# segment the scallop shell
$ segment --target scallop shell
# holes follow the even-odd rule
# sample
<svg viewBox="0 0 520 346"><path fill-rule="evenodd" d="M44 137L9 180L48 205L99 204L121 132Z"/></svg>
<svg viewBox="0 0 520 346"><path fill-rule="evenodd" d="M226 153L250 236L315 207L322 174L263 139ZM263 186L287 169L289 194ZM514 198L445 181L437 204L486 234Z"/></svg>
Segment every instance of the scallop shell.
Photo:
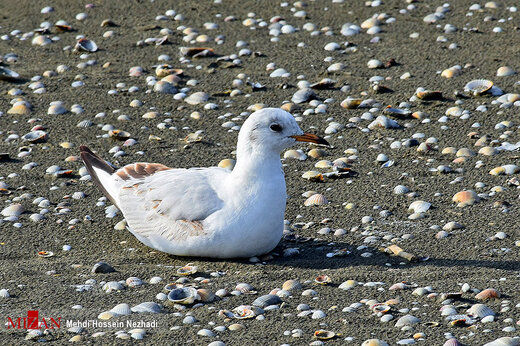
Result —
<svg viewBox="0 0 520 346"><path fill-rule="evenodd" d="M302 161L306 160L307 159L307 155L301 150L297 150L291 149L285 152L283 157L285 158L283 159L296 159Z"/></svg>
<svg viewBox="0 0 520 346"><path fill-rule="evenodd" d="M162 311L162 307L161 305L154 302L143 302L131 308L131 311L137 313L158 313Z"/></svg>
<svg viewBox="0 0 520 346"><path fill-rule="evenodd" d="M314 319L320 319L326 317L326 313L321 310L316 310L312 312L311 318Z"/></svg>
<svg viewBox="0 0 520 346"><path fill-rule="evenodd" d="M273 305L281 303L281 299L279 296L270 294L268 295L264 295L257 298L253 301L252 305L255 306L260 307L262 308L266 306Z"/></svg>
<svg viewBox="0 0 520 346"><path fill-rule="evenodd" d="M151 284L157 284L163 281L163 279L161 277L155 276L153 277L149 280L150 285Z"/></svg>
<svg viewBox="0 0 520 346"><path fill-rule="evenodd" d="M108 320L112 318L118 316L114 313L109 311L103 311L105 312L101 312L97 317L98 319L103 320Z"/></svg>
<svg viewBox="0 0 520 346"><path fill-rule="evenodd" d="M306 171L301 177L310 181L316 182L320 182L324 180L323 174L319 173L321 172L313 171Z"/></svg>
<svg viewBox="0 0 520 346"><path fill-rule="evenodd" d="M3 209L0 213L3 216L9 217L10 216L18 216L22 214L25 210L25 208L20 204L13 204Z"/></svg>
<svg viewBox="0 0 520 346"><path fill-rule="evenodd" d="M389 305L383 304L375 304L370 307L370 309L375 313L385 314L391 310L391 308Z"/></svg>
<svg viewBox="0 0 520 346"><path fill-rule="evenodd" d="M253 318L256 316L256 312L249 306L240 306L232 310L233 314L233 317L237 319L248 319Z"/></svg>
<svg viewBox="0 0 520 346"><path fill-rule="evenodd" d="M336 334L334 332L325 330L318 330L313 333L314 337L320 340L326 340L334 338L334 337Z"/></svg>
<svg viewBox="0 0 520 346"><path fill-rule="evenodd" d="M431 206L431 203L423 201L415 201L411 203L408 209L409 211L413 211L415 213L423 213L429 210Z"/></svg>
<svg viewBox="0 0 520 346"><path fill-rule="evenodd" d="M464 206L472 205L479 201L480 199L478 195L475 191L471 190L464 190L466 191L461 191L455 194L452 199L453 202L458 203L458 207L466 207Z"/></svg>
<svg viewBox="0 0 520 346"><path fill-rule="evenodd" d="M307 206L324 205L328 203L329 203L325 196L321 194L315 194L305 200L304 205Z"/></svg>
<svg viewBox="0 0 520 346"><path fill-rule="evenodd" d="M236 162L234 159L224 159L219 162L218 167L223 168L230 170L233 170L234 167Z"/></svg>
<svg viewBox="0 0 520 346"><path fill-rule="evenodd" d="M168 299L173 302L176 303L183 304L185 305L194 303L195 301L200 299L196 289L191 287L185 287L181 288L172 289L168 295Z"/></svg>
<svg viewBox="0 0 520 346"><path fill-rule="evenodd" d="M310 150L307 152L308 156L313 158L318 159L323 157L328 156L328 152L326 150L319 148L314 148Z"/></svg>
<svg viewBox="0 0 520 346"><path fill-rule="evenodd" d="M203 289L197 289L197 294L199 295L200 299L200 301L204 303L208 303L214 301L216 297L216 296L211 290L202 288Z"/></svg>
<svg viewBox="0 0 520 346"><path fill-rule="evenodd" d="M403 185L396 185L393 190L394 194L398 194L399 195L408 193L410 191L409 188Z"/></svg>
<svg viewBox="0 0 520 346"><path fill-rule="evenodd" d="M455 338L451 338L447 340L443 345L444 346L461 346L462 344Z"/></svg>
<svg viewBox="0 0 520 346"><path fill-rule="evenodd" d="M116 316L123 315L131 315L132 313L132 311L129 305L125 303L121 303L113 307L110 311L111 312L115 314Z"/></svg>
<svg viewBox="0 0 520 346"><path fill-rule="evenodd" d="M88 39L82 38L76 43L75 49L79 51L95 52L99 49L98 48L97 44L93 41Z"/></svg>
<svg viewBox="0 0 520 346"><path fill-rule="evenodd" d="M367 339L369 340L365 340L361 345L362 346L390 346L385 341L377 339Z"/></svg>
<svg viewBox="0 0 520 346"><path fill-rule="evenodd" d="M256 294L257 292L250 284L246 283L240 283L236 285L235 290L239 291L245 294Z"/></svg>
<svg viewBox="0 0 520 346"><path fill-rule="evenodd" d="M492 309L487 306L483 304L473 304L467 311L468 314L477 317L482 318L488 316L493 316L496 314L495 313Z"/></svg>
<svg viewBox="0 0 520 346"><path fill-rule="evenodd" d="M499 298L500 296L500 295L495 289L489 288L482 291L475 296L475 299L481 300L483 301L495 298Z"/></svg>
<svg viewBox="0 0 520 346"><path fill-rule="evenodd" d="M296 280L288 280L284 282L282 286L282 289L290 292L295 290L299 290L302 289L302 286L300 282Z"/></svg>
<svg viewBox="0 0 520 346"><path fill-rule="evenodd" d="M129 133L125 131L114 129L116 130L110 130L108 133L111 138L118 140L125 140L131 137L130 133Z"/></svg>
<svg viewBox="0 0 520 346"><path fill-rule="evenodd" d="M465 85L464 90L471 93L475 96L481 95L489 91L493 86L493 82L489 80L479 79L477 80L473 80L469 82Z"/></svg>
<svg viewBox="0 0 520 346"><path fill-rule="evenodd" d="M45 131L39 130L35 130L37 131L32 131L22 136L22 139L31 143L41 143L46 141L48 137L48 135Z"/></svg>
<svg viewBox="0 0 520 346"><path fill-rule="evenodd" d="M412 315L408 315L410 314L403 316L396 321L395 327L396 327L400 328L404 326L408 326L416 324L420 322L420 319Z"/></svg>
<svg viewBox="0 0 520 346"><path fill-rule="evenodd" d="M517 338L507 337L502 337L500 338L499 338L483 345L484 346L518 346L520 343L518 339Z"/></svg>
<svg viewBox="0 0 520 346"><path fill-rule="evenodd" d="M355 109L359 107L363 100L358 98L354 98L348 97L348 98L342 101L340 105L341 105L341 107L348 109Z"/></svg>
<svg viewBox="0 0 520 346"><path fill-rule="evenodd" d="M143 285L143 281L140 278L136 277L130 277L126 279L126 283L128 287L137 287Z"/></svg>
<svg viewBox="0 0 520 346"><path fill-rule="evenodd" d="M191 275L197 272L198 268L197 266L193 266L189 264L179 269L178 268L177 273L178 275L185 276Z"/></svg>
<svg viewBox="0 0 520 346"><path fill-rule="evenodd" d="M20 79L20 75L16 72L7 68L4 66L0 66L0 80L9 81L17 81Z"/></svg>
<svg viewBox="0 0 520 346"><path fill-rule="evenodd" d="M327 160L321 160L317 162L316 162L315 166L316 168L325 169L329 169L333 167L333 163L331 161Z"/></svg>
<svg viewBox="0 0 520 346"><path fill-rule="evenodd" d="M327 275L318 275L320 276L316 277L314 281L319 284L322 285L326 285L332 282L331 278Z"/></svg>
<svg viewBox="0 0 520 346"><path fill-rule="evenodd" d="M343 290L348 290L355 287L357 284L358 283L354 280L348 280L339 285L339 288Z"/></svg>
<svg viewBox="0 0 520 346"><path fill-rule="evenodd" d="M110 281L106 283L105 283L102 289L107 293L109 293L113 291L119 291L124 289L124 286L120 283L116 281Z"/></svg>

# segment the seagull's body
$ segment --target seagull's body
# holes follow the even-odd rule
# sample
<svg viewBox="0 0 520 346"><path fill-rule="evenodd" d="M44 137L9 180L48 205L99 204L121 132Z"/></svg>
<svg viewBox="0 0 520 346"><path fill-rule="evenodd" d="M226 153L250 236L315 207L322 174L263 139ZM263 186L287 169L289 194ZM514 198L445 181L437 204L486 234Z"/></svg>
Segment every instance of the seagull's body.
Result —
<svg viewBox="0 0 520 346"><path fill-rule="evenodd" d="M137 163L115 170L85 146L81 146L81 156L92 178L114 204L120 209L127 221L128 229L145 245L161 251L180 256L192 256L222 258L249 257L263 254L272 250L281 240L286 202L286 186L279 153L299 140L327 144L324 140L314 135L304 134L290 114L280 109L266 108L251 114L240 130L237 146L237 160L233 171L217 167L184 169L173 169L161 164Z"/></svg>

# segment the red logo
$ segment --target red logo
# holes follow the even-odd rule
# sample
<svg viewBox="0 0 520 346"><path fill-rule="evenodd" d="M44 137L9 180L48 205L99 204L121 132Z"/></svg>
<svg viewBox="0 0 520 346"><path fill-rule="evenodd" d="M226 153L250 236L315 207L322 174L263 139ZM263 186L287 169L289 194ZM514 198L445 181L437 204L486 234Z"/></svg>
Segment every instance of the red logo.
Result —
<svg viewBox="0 0 520 346"><path fill-rule="evenodd" d="M41 328L50 329L61 328L61 316L56 319L51 317L45 318L46 317L39 318L39 311L35 310L31 310L27 312L27 317L20 317L13 319L8 316L7 329L39 329Z"/></svg>

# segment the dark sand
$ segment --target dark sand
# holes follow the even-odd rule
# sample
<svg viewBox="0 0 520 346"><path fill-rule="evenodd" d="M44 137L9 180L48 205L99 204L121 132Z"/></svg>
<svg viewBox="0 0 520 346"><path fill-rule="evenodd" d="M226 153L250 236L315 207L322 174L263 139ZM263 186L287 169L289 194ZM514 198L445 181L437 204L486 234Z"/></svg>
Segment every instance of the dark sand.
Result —
<svg viewBox="0 0 520 346"><path fill-rule="evenodd" d="M417 344L442 345L448 331L466 345L481 345L502 336L519 336L518 332L501 331L520 320L520 267L519 256L520 224L517 188L506 184L511 176L491 176L487 172L495 166L518 163L518 152L503 152L493 157L478 155L461 164L451 163L455 156L440 154L446 146L473 148L475 140L465 135L472 131L500 140L495 124L508 119L514 123L507 142L518 143L518 107L503 109L491 104L492 96L465 100L461 107L472 112L469 120L450 119L445 131L437 121L456 100L453 94L472 79L489 78L505 92L518 92L518 75L498 78L495 71L504 65L520 70L518 14L507 11L514 1L497 1L500 7L465 15L473 1L454 1L439 26L425 24L422 19L446 1L420 1L408 15L398 13L408 3L388 0L376 8L362 6L365 1L347 1L342 5L324 1L308 1L306 20L293 17L289 8L275 1L174 2L122 1L96 2L92 10L77 2L58 0L52 2L0 1L1 35L17 29L25 33L39 27L40 22L64 19L77 31L57 34L61 40L45 47L31 46L31 39L0 41L0 54L17 53L18 61L7 66L28 79L65 63L71 70L42 80L48 92L34 95L28 81L16 84L0 81L0 152L8 152L12 160L0 162L0 176L10 187L10 195L0 195L2 203L27 192L33 196L21 201L28 211L20 217L21 229L5 221L0 227L0 289L8 288L12 298L0 299L0 344L22 344L27 332L6 330L7 317L25 316L28 310L40 310L40 315L81 321L95 319L99 313L125 301L132 306L144 301L153 301L163 285L148 285L109 294L97 287L87 292L76 292L74 286L94 277L98 282L124 280L133 275L145 280L158 275L167 282L176 280L175 268L193 262L204 277L217 270L227 274L202 287L233 290L238 282L248 282L264 295L288 279L311 280L324 272L332 278L331 286L304 285L317 291L317 298L303 297L299 291L287 299L280 310L266 312L264 320L246 320L244 331L217 332L218 338L196 336L197 330L235 323L218 316L218 311L253 302L255 296L234 296L189 311L200 321L194 326L184 325L171 306L158 315L134 315L127 319L157 321L158 328L147 328L146 344L206 344L219 339L230 345L302 345L311 343L313 331L323 328L343 335L325 343L343 345L345 337L353 337L356 345L375 337L392 344L422 331L427 336ZM300 73L311 83L327 76L352 87L348 94L337 89L315 91L321 99L334 98L326 114L305 115L300 127L323 135L329 116L346 125L350 117L361 116L367 109L347 110L340 107L341 100L370 90L369 77L381 74L394 93L370 95L386 106L408 101L418 87L444 92L445 101L414 102L412 110L428 113L431 123L422 125L420 120L397 120L409 128L363 132L355 127L330 136L329 160L344 156L346 148L357 148L359 159L351 167L358 174L352 178L315 183L301 179L302 172L313 169L315 159L298 162L287 159L285 169L288 192L287 221L317 223L296 233L314 240L305 243L281 242L275 255L290 247L300 248L300 255L289 258L278 256L258 266L246 260L223 261L181 258L155 252L138 242L130 233L112 228L122 218L105 219L104 207L94 206L101 194L91 183L79 181L79 177L52 179L44 171L54 164L79 172L81 162L63 162L69 155L78 155L78 146L85 143L118 166L144 159L134 152L145 151L144 160L179 167L216 165L221 159L232 157L238 132L227 132L216 117L228 112L238 115L255 102L277 107L294 94ZM215 111L173 100L172 95L148 93L145 77L128 77L129 67L140 65L152 76L160 53L172 56L171 66L184 69L187 78L201 81L192 90L214 94L231 89L231 82L241 72L267 87L262 91L242 90L251 97L214 96L211 100L221 107ZM503 297L486 303L498 314L494 323L452 328L439 313L440 299L413 296L412 290L388 291L388 286L403 281L433 288L434 293L457 292L463 282L476 289L495 288ZM213 38L218 34L225 35L225 43L192 44L213 47L218 55L238 54L237 40L248 41L250 50L263 52L263 57L242 57L242 67L207 72L215 58L194 59L192 68L178 62L178 46L187 46L178 25L195 28ZM306 31L280 36L279 43L271 43L267 28L252 30L241 24L250 11L266 21L279 14L297 28L310 21L319 28L330 27L335 36L312 36ZM109 123L129 132L140 143L124 149L129 155L115 159L107 151L117 143L97 137L106 133L96 126L84 130L75 125L85 118L97 124ZM339 35L342 23L360 23L375 13L386 13L397 22L381 26L380 43L370 43L371 35L363 33L349 38ZM21 141L5 142L8 134L30 132L32 118L49 129L48 143L33 145L31 156L16 158ZM350 314L341 309L365 298L383 302L393 297L401 300L393 310L394 320L384 324L364 306ZM477 193L489 192L493 186L502 185L506 190L470 207L457 208L450 198L458 191L474 188L476 181L487 185ZM98 64L82 70L75 67L82 61L79 54L62 50L80 34L95 40L101 50L90 55ZM379 248L390 243L383 239L365 245L366 236L394 234L400 247L427 260L413 263L380 253ZM438 138L438 149L424 154L413 148L389 149L390 139L409 139L415 132ZM23 90L34 111L27 115L7 115L12 97L6 92L14 86ZM159 29L144 32L137 27L153 24L173 30L169 45L136 47L136 41L159 36ZM82 333L90 343L124 343L112 334L121 328L88 328ZM406 307L423 322L439 321L436 328L422 323L407 332L393 326ZM420 198L434 204L424 220L407 220L409 203ZM62 100L68 109L77 102L86 110L83 114L46 115L49 102ZM302 193L309 189L324 193L332 203L324 207L304 207ZM466 226L444 239L436 239L430 225L442 225L453 220ZM31 200L42 195L52 202L46 219L35 224L28 217L40 210ZM296 306L303 302L328 314L320 320L297 316ZM325 52L325 43L348 41L358 46L357 53ZM264 67L271 61L292 73L289 79L270 78ZM385 282L381 287L357 287L346 292L336 287L348 279L364 282ZM460 76L447 80L436 73L457 64L471 64ZM180 139L200 128L205 131L205 141L186 148ZM316 234L325 218L331 220L327 227L351 230L343 237ZM394 58L399 65L383 70L369 70L365 64L373 58L385 61ZM91 275L90 268L101 259L113 265L117 273ZM327 75L327 55L348 66L341 74ZM139 93L106 94L120 82L140 87ZM183 22L153 20L172 8L186 17ZM393 186L404 183L419 195L415 199L393 194ZM73 335L63 326L53 332L54 344L66 343ZM462 169L463 173L437 174L428 170L442 164ZM148 121L140 117L151 107L172 114ZM396 164L383 170L374 158L385 152ZM155 126L165 118L171 117L179 131L160 130ZM470 291L454 302L455 306L476 303ZM352 252L349 256L326 258L326 254L342 247ZM57 215L55 207L62 202L69 202L70 213ZM285 337L284 330L303 329L302 338ZM70 87L77 74L84 74L85 87ZM83 190L88 198L77 200L62 197ZM447 22L456 26L459 31L445 35L442 29ZM44 259L35 255L40 250L54 251L55 257ZM503 240L485 241L501 230L509 236ZM110 17L118 26L103 29L99 23ZM509 212L493 206L498 200L510 203ZM219 30L204 30L204 22L218 22ZM93 219L68 227L71 219L83 220L87 214ZM383 220L376 205L394 214ZM204 115L200 121L188 117L195 109ZM73 18L81 11L89 14L83 23ZM41 15L40 9L51 4L56 11ZM473 110L481 103L490 107L484 114ZM39 164L31 170L20 169L31 160ZM77 146L64 150L59 144L68 140ZM135 98L145 105L135 109L128 105ZM89 336L97 330L108 334L95 340ZM133 121L118 122L119 114L128 114ZM111 29L117 36L106 40L101 35ZM509 301L510 311L500 312L503 300ZM344 201L357 203L355 209L345 210ZM362 216L373 216L373 223L361 224ZM151 133L163 139L158 143L147 140ZM223 22L224 16L234 15L238 21ZM413 77L404 81L398 77L409 71ZM492 33L494 26L502 26L504 33ZM94 118L98 112L107 112L106 119ZM453 50L446 48L455 41L461 47ZM444 43L435 41L442 34L449 39ZM73 247L68 253L61 250L65 243ZM507 21L482 21L487 16ZM408 38L413 31L421 34L417 39ZM478 160L485 162L483 168L474 168ZM298 42L305 42L309 48L297 48ZM460 183L450 184L456 177L464 177ZM483 125L477 129L470 128L476 121ZM399 238L412 233L412 240ZM80 303L82 310L70 309ZM276 87L286 82L288 89ZM372 257L359 256L371 251Z"/></svg>

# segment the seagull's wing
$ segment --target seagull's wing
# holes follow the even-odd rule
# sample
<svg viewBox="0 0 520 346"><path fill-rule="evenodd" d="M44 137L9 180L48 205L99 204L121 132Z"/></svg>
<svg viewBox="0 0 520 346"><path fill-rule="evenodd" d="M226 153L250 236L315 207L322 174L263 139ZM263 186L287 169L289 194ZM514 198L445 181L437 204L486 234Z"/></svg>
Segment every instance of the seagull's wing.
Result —
<svg viewBox="0 0 520 346"><path fill-rule="evenodd" d="M147 163L136 163L125 166L115 171L100 158L86 148L82 150L82 157L92 177L114 204L121 210L127 221L130 230L142 241L149 245L148 237L167 239L171 241L182 241L194 236L201 236L206 234L203 222L209 215L222 208L224 203L219 197L216 186L225 179L230 172L221 168L185 169L173 169L161 164Z"/></svg>
<svg viewBox="0 0 520 346"><path fill-rule="evenodd" d="M119 178L124 182L120 190L118 198L121 210L133 232L145 237L152 235L160 236L171 241L182 241L191 236L200 236L205 234L203 222L209 215L222 208L223 202L219 197L213 185L219 180L214 177L227 174L223 169L211 168L197 170L193 169L169 169L161 170L143 178L131 177L134 167L139 164L133 164L125 167L115 173L121 176L127 176L126 180ZM124 174L123 170L129 174Z"/></svg>

